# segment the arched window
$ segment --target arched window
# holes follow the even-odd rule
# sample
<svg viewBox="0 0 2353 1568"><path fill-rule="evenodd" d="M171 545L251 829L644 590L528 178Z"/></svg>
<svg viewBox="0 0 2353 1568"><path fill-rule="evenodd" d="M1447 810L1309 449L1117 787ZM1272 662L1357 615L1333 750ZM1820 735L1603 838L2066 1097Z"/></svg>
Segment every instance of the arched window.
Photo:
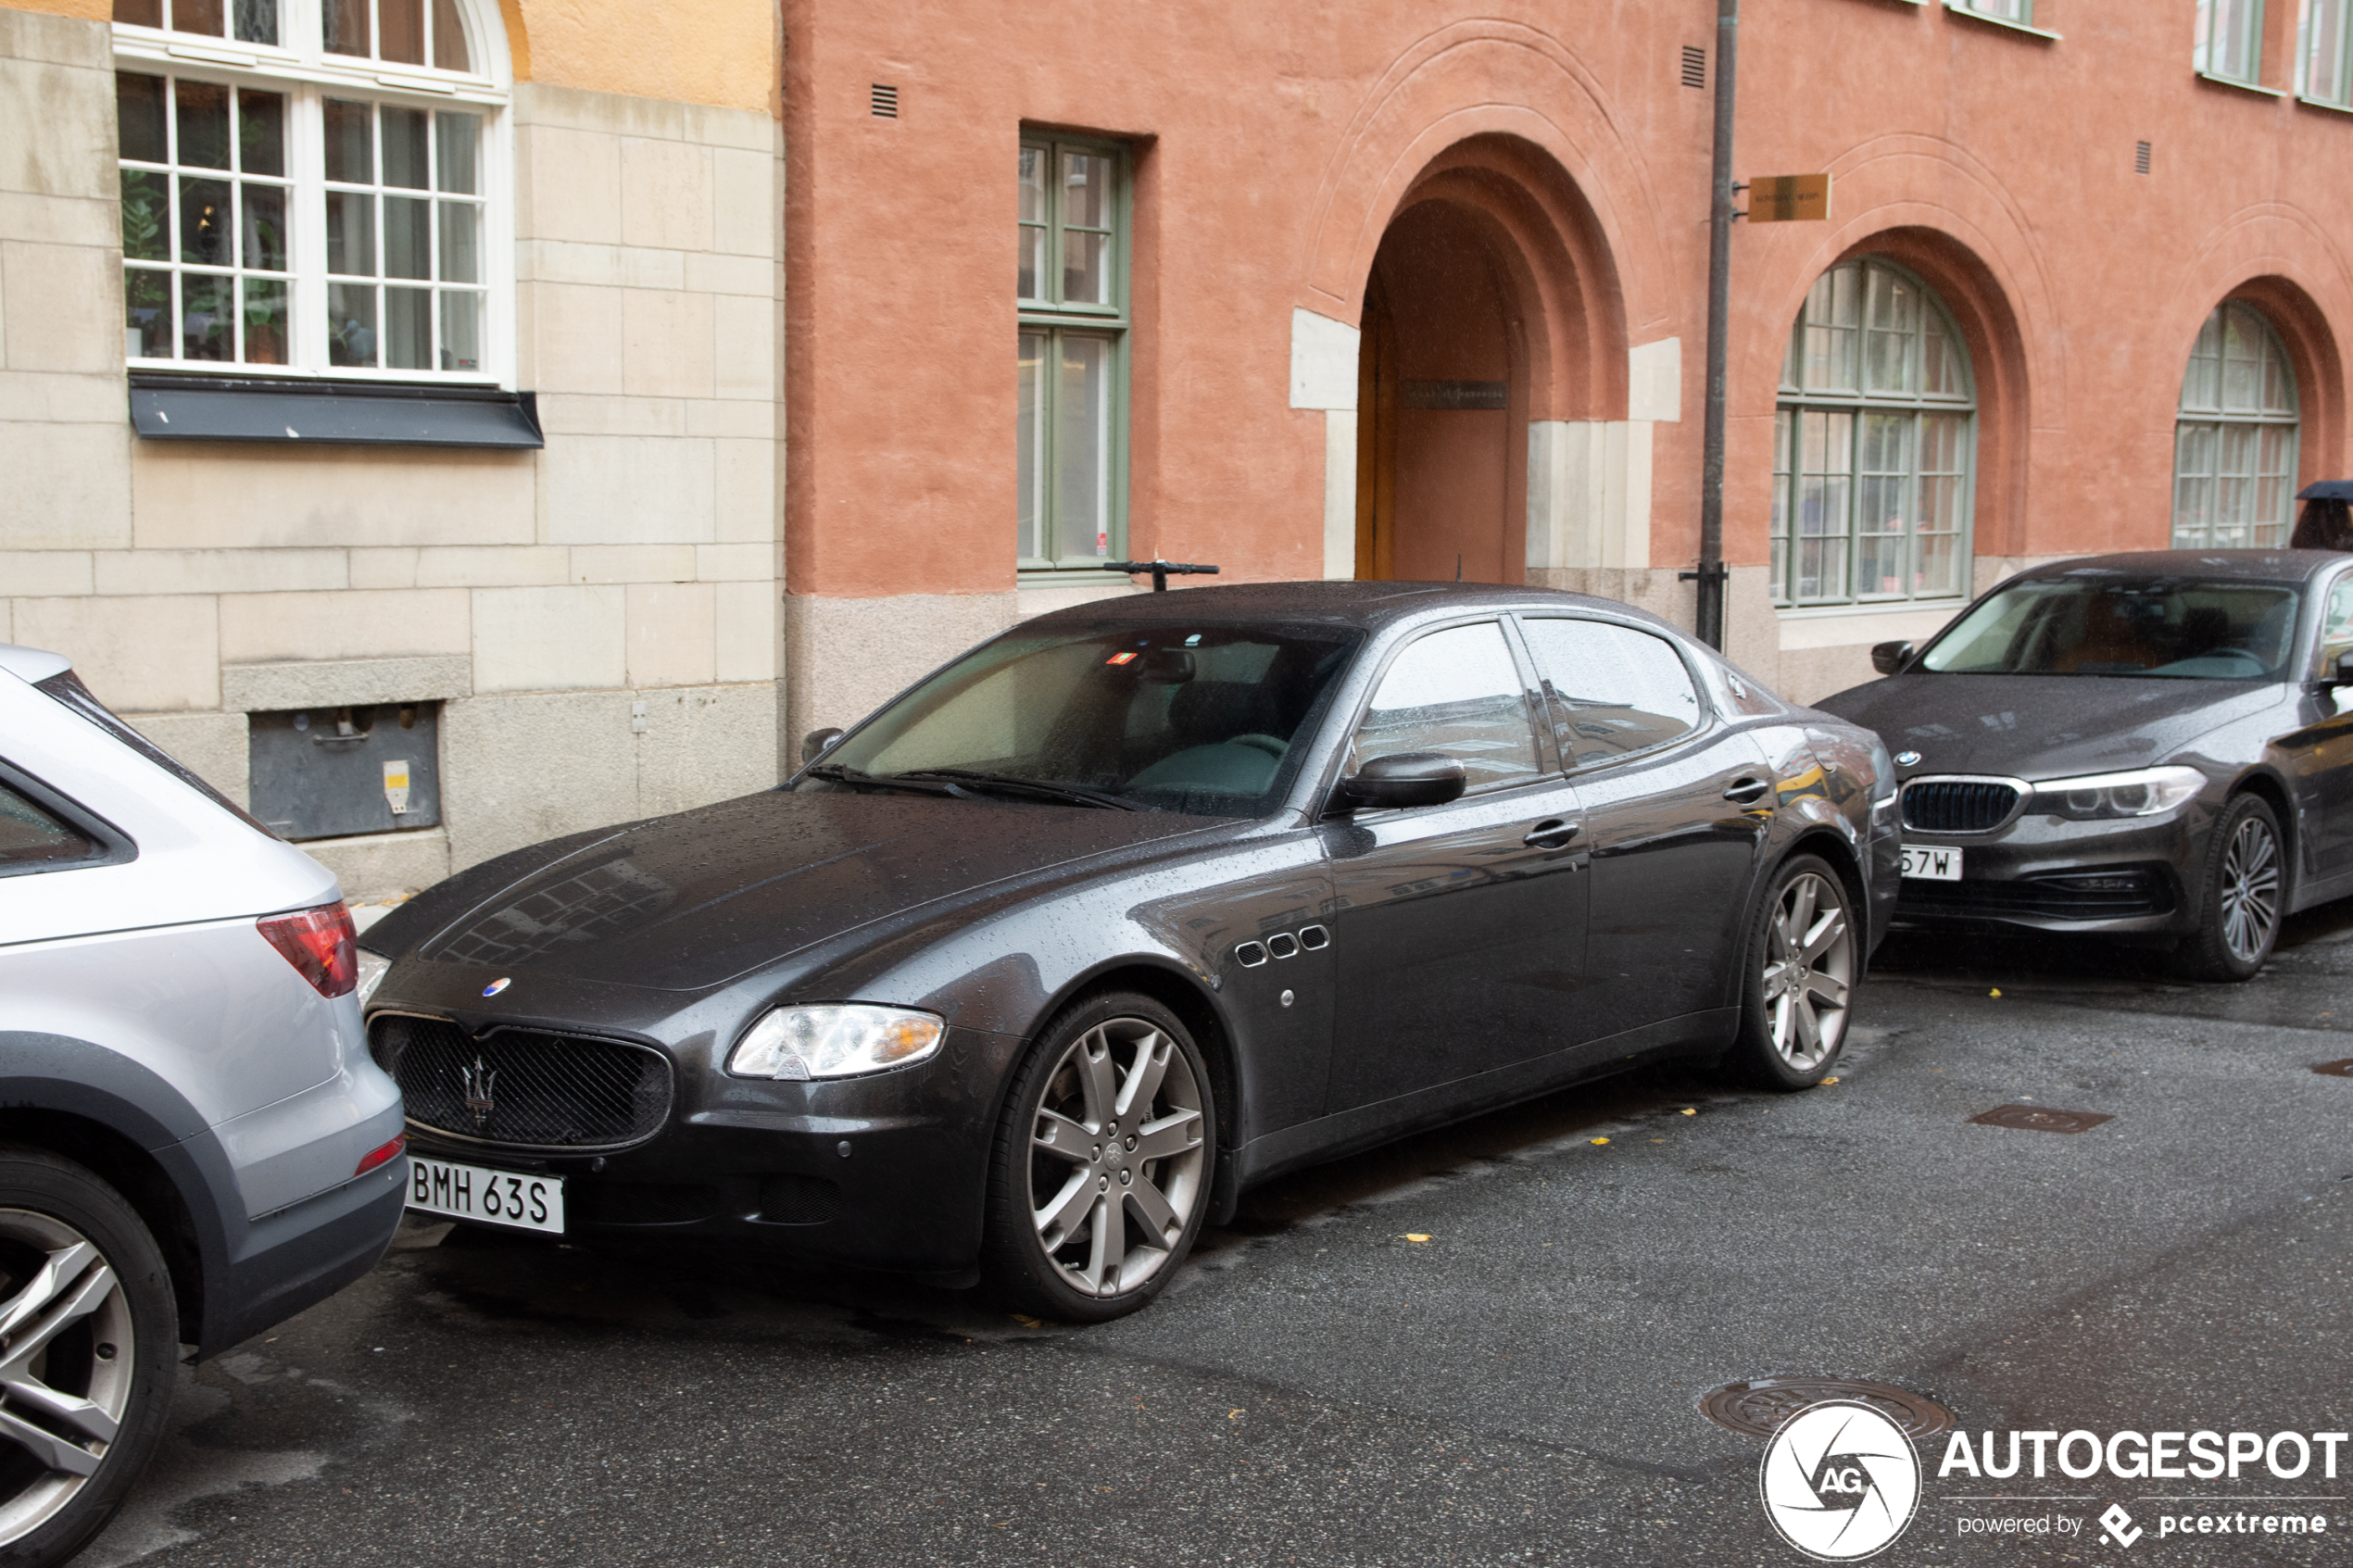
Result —
<svg viewBox="0 0 2353 1568"><path fill-rule="evenodd" d="M1796 607L1960 596L1969 583L1975 399L1966 347L1939 299L1918 278L1886 261L1867 258L1837 265L1815 282L1793 329L1782 372L1777 413L1771 549L1775 603Z"/></svg>
<svg viewBox="0 0 2353 1568"><path fill-rule="evenodd" d="M269 370L363 379L495 381L510 375L511 254L503 107L509 98L503 34L491 9L472 0L114 0L125 292L125 354L133 370Z"/></svg>
<svg viewBox="0 0 2353 1568"><path fill-rule="evenodd" d="M2177 423L2172 542L2175 548L2279 547L2288 540L2298 450L2299 417L2295 375L2281 342L2260 312L2247 304L2232 300L2216 308L2200 329L2183 383Z"/></svg>

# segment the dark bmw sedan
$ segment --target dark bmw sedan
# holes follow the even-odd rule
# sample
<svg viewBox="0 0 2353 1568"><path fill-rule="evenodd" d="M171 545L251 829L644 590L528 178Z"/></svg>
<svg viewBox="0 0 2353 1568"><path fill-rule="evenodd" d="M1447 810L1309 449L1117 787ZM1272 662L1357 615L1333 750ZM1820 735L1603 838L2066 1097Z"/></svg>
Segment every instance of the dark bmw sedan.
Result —
<svg viewBox="0 0 2353 1568"><path fill-rule="evenodd" d="M1898 923L2093 932L2175 945L2191 972L2219 981L2251 977L2270 955L2284 914L2353 891L2353 557L2334 552L2229 550L2123 554L2056 563L2009 579L1964 611L1924 649L1884 644L1873 655L1889 678L1843 692L1821 705L1882 735L1903 777L1904 864Z"/></svg>
<svg viewBox="0 0 2353 1568"><path fill-rule="evenodd" d="M1611 602L1532 591L1340 583L1225 587L1126 598L1032 620L942 668L845 735L811 736L816 759L777 791L522 850L442 883L371 929L371 1045L408 1094L417 1210L573 1236L695 1235L768 1242L805 1258L990 1282L1014 1304L1069 1322L1111 1317L1151 1298L1205 1223L1273 1173L1663 1055L1723 1058L1768 1085L1801 1089L1833 1070L1854 991L1894 897L1894 777L1868 732L1782 703L1662 622Z"/></svg>

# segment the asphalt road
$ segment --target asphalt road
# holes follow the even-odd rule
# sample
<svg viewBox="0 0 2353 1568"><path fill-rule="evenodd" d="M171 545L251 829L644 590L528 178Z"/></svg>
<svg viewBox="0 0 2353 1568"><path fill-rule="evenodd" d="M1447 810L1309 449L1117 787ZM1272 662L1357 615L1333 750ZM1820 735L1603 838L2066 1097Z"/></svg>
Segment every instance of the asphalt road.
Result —
<svg viewBox="0 0 2353 1568"><path fill-rule="evenodd" d="M2353 1079L2310 1070L2353 1055L2353 909L2302 919L2270 972L2241 988L2176 983L2160 959L2065 945L1919 945L1882 952L1836 1084L1798 1097L1765 1096L1661 1071L1566 1094L1294 1178L1254 1195L1148 1312L1094 1330L1013 1321L975 1298L872 1280L782 1275L738 1258L595 1253L412 1223L373 1275L267 1336L186 1374L165 1453L85 1563L582 1564L866 1563L1801 1563L1769 1529L1757 1496L1761 1441L1712 1426L1697 1401L1728 1381L1794 1374L1870 1378L1941 1401L1965 1430L2353 1430ZM1919 1514L1881 1562L2353 1562L2353 1450L2338 1476L2205 1482L1940 1479L1931 1439ZM2324 1537L2158 1537L2156 1513L2241 1505L2148 1501L2183 1492L2325 1516ZM1970 1116L2014 1102L2112 1116L2073 1135L1970 1123ZM1965 1519L2079 1519L2073 1537L1962 1536ZM2148 1530L2129 1551L2098 1537L2110 1501Z"/></svg>

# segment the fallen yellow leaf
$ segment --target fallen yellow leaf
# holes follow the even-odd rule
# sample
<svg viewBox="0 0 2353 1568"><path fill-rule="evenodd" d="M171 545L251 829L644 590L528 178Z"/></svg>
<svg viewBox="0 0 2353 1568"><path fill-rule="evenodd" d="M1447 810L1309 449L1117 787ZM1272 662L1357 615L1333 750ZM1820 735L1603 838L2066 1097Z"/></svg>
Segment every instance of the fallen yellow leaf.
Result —
<svg viewBox="0 0 2353 1568"><path fill-rule="evenodd" d="M1419 1244L1427 1244L1431 1238L1430 1235L1424 1233L1405 1233L1403 1238L1411 1243Z"/></svg>
<svg viewBox="0 0 2353 1568"><path fill-rule="evenodd" d="M1681 1114L1688 1116L1696 1115L1696 1110L1692 1108L1685 1108L1680 1110Z"/></svg>
<svg viewBox="0 0 2353 1568"><path fill-rule="evenodd" d="M1227 1418L1230 1422L1238 1420L1247 1412L1243 1409L1238 1408L1229 1411Z"/></svg>
<svg viewBox="0 0 2353 1568"><path fill-rule="evenodd" d="M1823 1085L1833 1085L1841 1082L1840 1078L1836 1076L1829 1076L1820 1081Z"/></svg>
<svg viewBox="0 0 2353 1568"><path fill-rule="evenodd" d="M1017 1313L1012 1314L1013 1321L1026 1327L1034 1328L1039 1328L1045 1326L1043 1321L1035 1317Z"/></svg>
<svg viewBox="0 0 2353 1568"><path fill-rule="evenodd" d="M1605 1136L1592 1138L1589 1141L1592 1144L1597 1146L1609 1144L1611 1140Z"/></svg>
<svg viewBox="0 0 2353 1568"><path fill-rule="evenodd" d="M1989 995L1994 998L1998 998L2003 995L1998 986L1990 990Z"/></svg>

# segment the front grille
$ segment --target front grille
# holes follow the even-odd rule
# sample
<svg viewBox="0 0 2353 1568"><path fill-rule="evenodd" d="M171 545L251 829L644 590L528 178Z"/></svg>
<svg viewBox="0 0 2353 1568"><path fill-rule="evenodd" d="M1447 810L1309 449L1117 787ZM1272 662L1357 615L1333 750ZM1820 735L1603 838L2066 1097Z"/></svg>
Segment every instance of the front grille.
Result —
<svg viewBox="0 0 2353 1568"><path fill-rule="evenodd" d="M1955 834L1990 832L2007 822L2020 804L2020 791L2011 784L1996 781L1954 780L1922 780L1906 785L1901 798L1905 826L1921 832Z"/></svg>
<svg viewBox="0 0 2353 1568"><path fill-rule="evenodd" d="M2054 874L2005 881L1964 881L1952 883L1910 878L1902 884L1897 915L1939 916L1952 919L2020 917L2052 919L2101 920L2167 914L2175 907L2170 877L2156 868L2140 867Z"/></svg>
<svg viewBox="0 0 2353 1568"><path fill-rule="evenodd" d="M673 1093L669 1060L651 1048L622 1042L514 1028L496 1028L475 1039L449 1021L382 1013L371 1022L371 1052L403 1092L410 1123L471 1141L534 1148L585 1149L621 1146L652 1135L667 1119Z"/></svg>

